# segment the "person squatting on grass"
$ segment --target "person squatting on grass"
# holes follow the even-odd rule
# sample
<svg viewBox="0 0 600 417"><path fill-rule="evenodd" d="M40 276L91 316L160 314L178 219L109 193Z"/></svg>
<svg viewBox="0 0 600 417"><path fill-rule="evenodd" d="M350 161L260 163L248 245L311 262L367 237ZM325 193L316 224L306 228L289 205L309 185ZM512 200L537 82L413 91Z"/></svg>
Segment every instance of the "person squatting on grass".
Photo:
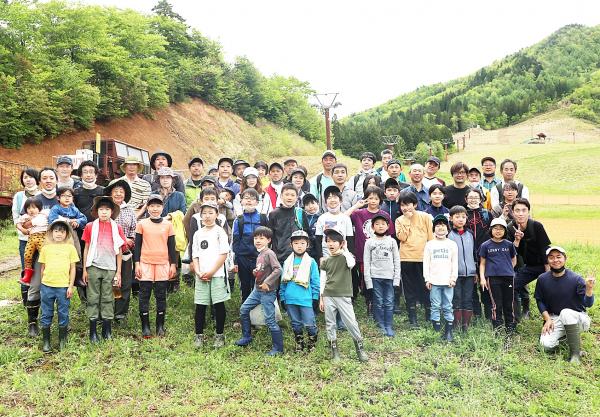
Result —
<svg viewBox="0 0 600 417"><path fill-rule="evenodd" d="M442 339L449 342L453 341L453 329L454 317L452 307L452 303L458 272L458 249L455 242L447 238L449 227L448 220L444 214L440 214L433 219L432 228L434 239L427 242L424 249L423 260L423 274L427 288L430 292L431 314L430 318L434 329L438 333L441 329L441 318L442 312L445 322L445 329Z"/></svg>
<svg viewBox="0 0 600 417"><path fill-rule="evenodd" d="M202 227L193 235L192 255L194 270L196 275L194 295L195 311L195 348L202 348L204 341L204 334L205 318L207 306L213 305L215 311L216 331L214 347L219 348L224 346L224 328L226 315L225 302L231 298L230 290L224 265L229 251L228 237L223 229L216 222L218 214L218 206L214 203L203 203L200 209L200 214L202 218Z"/></svg>
<svg viewBox="0 0 600 417"><path fill-rule="evenodd" d="M166 297L168 281L176 272L177 253L175 246L175 234L172 224L160 216L163 210L163 201L161 196L157 194L152 194L147 201L147 209L149 217L144 219L137 223L134 253L135 275L139 282L139 311L142 328L142 337L147 338L151 337L149 314L149 302L153 290L156 301L156 335L161 337L165 335L164 327L167 303Z"/></svg>
<svg viewBox="0 0 600 417"><path fill-rule="evenodd" d="M121 287L122 250L126 250L126 239L122 227L115 222L120 209L109 196L100 196L95 198L91 213L92 217L97 218L92 222L87 224L83 232L82 239L85 243L85 247L83 255L83 280L87 285L87 313L89 321L89 338L91 343L97 343L97 321L102 319L102 338L109 341L112 337L112 321L114 317L114 303L113 286Z"/></svg>
<svg viewBox="0 0 600 417"><path fill-rule="evenodd" d="M353 255L346 249L344 232L338 227L325 229L325 236L330 256L322 261L321 266L320 289L320 310L325 313L326 331L331 350L331 356L334 362L341 360L337 346L337 322L336 317L338 312L345 326L353 338L359 361L363 362L369 360L364 350L363 339L356 320L352 303L352 276L351 271L356 262Z"/></svg>
<svg viewBox="0 0 600 417"><path fill-rule="evenodd" d="M570 363L579 363L581 352L581 331L588 331L590 327L590 319L586 312L586 308L592 308L594 301L594 294L595 278L591 275L585 280L571 270L565 268L567 257L566 251L561 246L551 246L546 252L548 263L551 270L540 275L537 280L534 296L539 310L542 315L544 322L540 338L540 343L545 350L552 351L557 347L561 339L566 336L566 340L570 350Z"/></svg>
<svg viewBox="0 0 600 417"><path fill-rule="evenodd" d="M69 313L70 299L73 294L76 268L75 264L80 260L73 243L72 232L68 222L60 219L54 221L48 229L45 242L40 251L39 260L42 275L40 289L42 313L41 320L43 339L43 352L48 354L51 350L51 334L50 329L53 319L55 302L57 307L59 331L59 348L62 349L66 346L69 321Z"/></svg>
<svg viewBox="0 0 600 417"><path fill-rule="evenodd" d="M453 206L450 211L450 219L452 228L448 236L448 238L456 243L458 251L458 275L454 292L453 300L454 316L454 324L456 328L460 327L464 333L468 330L473 313L473 290L477 272L477 268L475 260L475 240L472 233L465 226L467 222L467 210L461 206Z"/></svg>
<svg viewBox="0 0 600 417"><path fill-rule="evenodd" d="M255 286L251 293L240 308L240 319L242 330L242 336L235 344L239 346L247 346L252 342L251 328L250 311L260 304L262 306L265 322L270 331L272 340L272 348L266 355L273 356L282 354L284 349L283 342L283 334L275 318L275 307L277 292L280 280L281 272L281 267L276 255L269 247L272 241L273 233L270 228L261 226L254 231L254 244L259 254L256 262L256 266L253 272L255 279Z"/></svg>
<svg viewBox="0 0 600 417"><path fill-rule="evenodd" d="M305 231L299 230L292 233L290 240L293 253L291 253L284 263L279 293L281 302L287 312L290 319L296 342L296 353L305 350L311 352L316 347L318 329L316 325L315 314L313 308L314 302L319 300L320 286L319 270L316 261L308 255L309 237ZM303 331L305 327L308 335L305 343Z"/></svg>
<svg viewBox="0 0 600 417"><path fill-rule="evenodd" d="M365 244L363 259L364 263L364 277L366 289L373 289L373 313L375 321L384 334L389 337L394 337L395 333L393 329L394 297L395 288L400 286L401 263L397 244L393 238L387 234L389 226L389 218L381 214L376 214L371 220L371 226L375 236L367 240Z"/></svg>

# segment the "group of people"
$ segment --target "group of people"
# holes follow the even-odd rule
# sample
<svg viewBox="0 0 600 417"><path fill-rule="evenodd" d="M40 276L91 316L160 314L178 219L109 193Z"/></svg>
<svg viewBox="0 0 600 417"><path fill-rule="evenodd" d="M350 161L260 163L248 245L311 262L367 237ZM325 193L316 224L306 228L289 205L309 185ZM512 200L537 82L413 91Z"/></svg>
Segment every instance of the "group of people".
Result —
<svg viewBox="0 0 600 417"><path fill-rule="evenodd" d="M124 175L103 187L96 183L100 168L92 161L84 161L75 171L70 157L58 157L56 168L26 169L21 174L23 189L14 196L13 218L18 231L22 269L20 281L23 304L27 307L29 334L37 337L40 305L43 352L51 352L51 325L56 305L60 349L67 341L70 299L76 290L89 318L89 342L99 343L98 324L103 339L112 339L112 324L126 322L132 293L138 298L142 337L151 337L150 298L153 292L156 303L155 334L164 337L168 293L179 290L180 278L194 289L195 347L206 346L205 326L207 310L215 322L214 348L225 345L226 305L238 280L242 304L236 324L243 334L234 344L247 347L253 340L253 325L265 324L273 340L269 356L284 353L280 308L288 314L297 351L312 351L318 340L317 314L324 313L326 334L333 360L338 361L337 330L347 330L354 341L359 361L368 360L353 306L361 296L365 300L367 314L386 337L395 337L394 318L405 307L410 328L419 328L417 308L423 308L425 318L444 341L452 342L455 328L467 332L474 316L490 320L495 333L504 332L507 346L519 320L530 317L528 284L537 279L534 297L544 322L540 342L545 349L554 349L565 335L573 362L579 362L581 331L589 330L590 320L585 310L593 305L594 277L585 279L565 267L567 254L564 248L552 244L542 224L533 219L528 188L516 178L517 162L507 159L501 162L499 178L494 157L482 158L481 169L458 162L451 166L452 185L437 176L441 163L434 155L424 165L412 164L404 173L402 163L388 148L381 153L382 167L374 169L378 158L370 151L360 155L361 170L353 176L331 149L322 153L322 171L309 178L307 170L293 158L268 164L221 157L215 166L206 167L203 158L193 156L188 163L189 178L172 169L172 156L161 150L151 156L152 174L142 175L144 164L131 155L120 165Z"/></svg>

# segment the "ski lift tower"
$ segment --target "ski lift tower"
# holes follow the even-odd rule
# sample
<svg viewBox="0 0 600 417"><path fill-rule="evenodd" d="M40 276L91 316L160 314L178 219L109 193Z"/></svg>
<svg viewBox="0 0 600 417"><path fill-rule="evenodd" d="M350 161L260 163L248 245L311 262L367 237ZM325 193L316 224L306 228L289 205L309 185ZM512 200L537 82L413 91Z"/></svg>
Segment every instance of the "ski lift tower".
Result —
<svg viewBox="0 0 600 417"><path fill-rule="evenodd" d="M335 101L339 93L321 93L319 94L313 94L318 103L318 107L320 108L325 117L326 129L326 146L327 150L332 150L331 137L331 130L329 109L338 107L341 103Z"/></svg>
<svg viewBox="0 0 600 417"><path fill-rule="evenodd" d="M393 151L395 146L395 144L396 146L401 138L400 135L387 135L385 136L381 136L380 140L383 145L388 149Z"/></svg>

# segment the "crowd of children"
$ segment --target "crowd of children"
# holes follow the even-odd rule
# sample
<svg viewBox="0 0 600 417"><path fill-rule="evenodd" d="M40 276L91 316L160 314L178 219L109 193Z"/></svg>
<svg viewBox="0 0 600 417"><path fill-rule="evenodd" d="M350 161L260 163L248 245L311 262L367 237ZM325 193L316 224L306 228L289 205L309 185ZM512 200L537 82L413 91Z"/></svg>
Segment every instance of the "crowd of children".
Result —
<svg viewBox="0 0 600 417"><path fill-rule="evenodd" d="M386 337L395 337L394 315L405 307L410 328L419 328L417 306L424 309L424 317L444 341L452 342L455 328L467 332L474 315L489 318L494 329L510 338L520 317L517 296L545 265L543 255L551 244L541 224L529 219L530 202L517 193L524 188L513 176L499 180L489 166L495 159L483 158L484 178L460 162L450 168L455 184L447 185L436 176L441 161L433 156L424 167L414 163L405 176L400 161L391 157L389 150L382 153L384 167L375 171L376 156L369 151L361 156L361 171L351 178L332 150L323 154L323 171L308 181L306 169L290 158L282 164L257 162L253 168L248 162L224 157L203 177L204 161L196 156L189 161L190 178L186 181L171 168L172 158L163 150L151 156L154 174L139 177L141 162L130 156L121 167L125 175L103 188L95 184L98 167L88 161L78 170L84 181L73 180L53 191L51 173L57 186L57 173L47 167L44 187L37 194L31 180L40 181L35 170L27 169L20 178L26 193L12 210L20 241L23 269L20 281L28 308L38 286L42 311L43 352L51 351L50 330L55 304L58 314L60 349L66 345L70 301L75 285L86 290L81 296L90 323L89 340L98 344L97 324L102 323L102 339L111 340L116 298L133 286L130 278L125 286L122 276L135 277L142 337L151 337L150 298L153 291L156 302L155 335L165 337L168 291L178 289L180 270L194 288L194 347L205 347L207 311L215 321L214 348L225 346L226 306L239 279L241 305L238 324L242 334L236 346L250 346L257 315L270 333L272 344L268 356L284 353L284 334L278 321L282 307L290 321L297 352L312 351L318 342L317 313L324 312L325 330L333 361L339 361L337 330L348 330L360 361L368 361L354 308L357 298L365 297L367 315ZM72 201L78 189L94 190L85 207L79 207ZM515 288L515 269L526 268L525 285ZM490 190L496 190L496 206L490 211ZM72 161L64 157L59 159L62 173ZM118 319L124 319L128 309L120 303ZM40 282L35 279L36 264L40 270ZM517 163L504 161L509 168Z"/></svg>

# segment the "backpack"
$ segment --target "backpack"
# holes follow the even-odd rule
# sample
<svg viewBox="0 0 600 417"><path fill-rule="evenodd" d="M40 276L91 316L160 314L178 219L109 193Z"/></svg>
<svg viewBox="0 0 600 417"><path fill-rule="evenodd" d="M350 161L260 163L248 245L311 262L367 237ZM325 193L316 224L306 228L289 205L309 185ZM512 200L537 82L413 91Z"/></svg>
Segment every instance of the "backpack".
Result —
<svg viewBox="0 0 600 417"><path fill-rule="evenodd" d="M294 207L295 215L295 223L299 230L304 230L303 225L303 221L304 211L302 208ZM307 229L306 232L308 233Z"/></svg>
<svg viewBox="0 0 600 417"><path fill-rule="evenodd" d="M360 179L360 174L358 174L354 176L353 184L353 188L352 191L355 191L356 189L356 187Z"/></svg>
<svg viewBox="0 0 600 417"><path fill-rule="evenodd" d="M319 196L319 198L321 198L322 192L322 186L321 182L323 175L322 173L321 173L317 175L316 180L316 184L317 192Z"/></svg>
<svg viewBox="0 0 600 417"><path fill-rule="evenodd" d="M238 223L238 229L239 237L241 238L243 234L244 226L244 215L242 214L237 217ZM268 221L266 214L260 213L260 218L259 222L260 226L266 226Z"/></svg>

